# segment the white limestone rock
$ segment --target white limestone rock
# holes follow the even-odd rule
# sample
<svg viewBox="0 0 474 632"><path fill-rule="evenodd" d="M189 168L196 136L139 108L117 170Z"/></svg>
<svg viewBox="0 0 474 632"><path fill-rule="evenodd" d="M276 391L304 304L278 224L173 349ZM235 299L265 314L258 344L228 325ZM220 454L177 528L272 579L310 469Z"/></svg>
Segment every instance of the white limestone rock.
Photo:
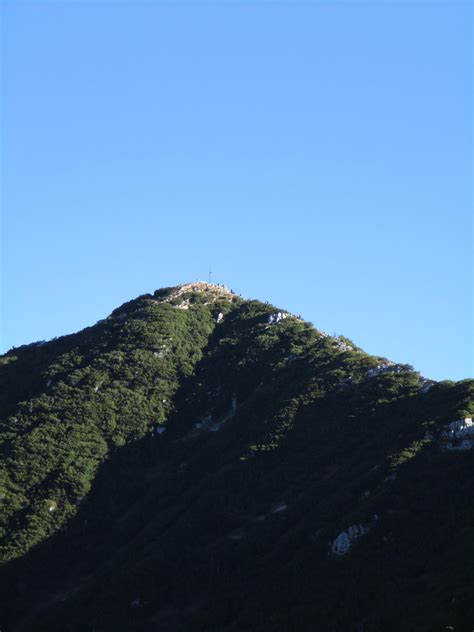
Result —
<svg viewBox="0 0 474 632"><path fill-rule="evenodd" d="M343 351L352 351L353 349L353 347L345 342L345 341L338 339L336 341L336 346Z"/></svg>
<svg viewBox="0 0 474 632"><path fill-rule="evenodd" d="M369 531L369 528L361 524L349 526L347 530L340 533L330 545L331 553L335 556L343 556L347 554L355 541Z"/></svg>
<svg viewBox="0 0 474 632"><path fill-rule="evenodd" d="M474 424L471 417L466 417L454 421L448 424L444 429L440 436L441 446L441 450L452 451L462 451L474 448Z"/></svg>
<svg viewBox="0 0 474 632"><path fill-rule="evenodd" d="M369 379L383 373L389 372L402 373L405 369L404 367L389 361L387 361L369 369L366 374L366 378Z"/></svg>
<svg viewBox="0 0 474 632"><path fill-rule="evenodd" d="M267 320L268 324L276 324L287 318L289 314L285 312L278 311L269 315Z"/></svg>
<svg viewBox="0 0 474 632"><path fill-rule="evenodd" d="M474 424L471 417L466 417L449 423L445 430L444 434L450 437L458 438L462 438L468 436L474 436Z"/></svg>
<svg viewBox="0 0 474 632"><path fill-rule="evenodd" d="M429 391L436 383L435 381L429 380L422 378L421 381L420 393L425 393Z"/></svg>

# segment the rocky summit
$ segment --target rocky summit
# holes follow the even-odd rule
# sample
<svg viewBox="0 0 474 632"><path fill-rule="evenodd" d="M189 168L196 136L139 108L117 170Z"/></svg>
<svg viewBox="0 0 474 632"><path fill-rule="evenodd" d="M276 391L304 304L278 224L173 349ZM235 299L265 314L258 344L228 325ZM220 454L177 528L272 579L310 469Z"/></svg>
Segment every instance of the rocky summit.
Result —
<svg viewBox="0 0 474 632"><path fill-rule="evenodd" d="M14 348L0 358L0 575L2 632L32 631L83 632L130 631L189 632L286 631L305 632L465 632L474 628L474 466L473 380L435 382L424 378L410 366L368 354L344 336L332 337L281 308L240 297L222 285L198 282L149 293L122 305L102 321L75 334Z"/></svg>

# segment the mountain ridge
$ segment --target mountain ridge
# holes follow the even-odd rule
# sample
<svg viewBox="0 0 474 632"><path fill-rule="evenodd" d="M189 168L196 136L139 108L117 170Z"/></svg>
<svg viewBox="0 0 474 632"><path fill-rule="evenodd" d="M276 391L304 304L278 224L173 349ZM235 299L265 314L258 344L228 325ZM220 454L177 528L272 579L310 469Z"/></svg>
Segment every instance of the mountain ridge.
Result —
<svg viewBox="0 0 474 632"><path fill-rule="evenodd" d="M412 367L367 354L343 336L333 338L283 309L243 298L222 286L202 282L158 290L123 304L96 325L52 341L13 349L0 358L1 542L0 585L6 596L6 630L79 630L84 628L146 630L312 630L315 620L322 630L373 631L383 629L464 630L472 620L473 575L457 549L462 544L470 559L473 512L466 504L472 496L470 477L474 380L436 382L422 378ZM445 502L448 515L439 518L434 500ZM421 541L425 529L433 530L434 541ZM429 593L435 585L442 598L438 604ZM436 488L436 499L425 492Z"/></svg>

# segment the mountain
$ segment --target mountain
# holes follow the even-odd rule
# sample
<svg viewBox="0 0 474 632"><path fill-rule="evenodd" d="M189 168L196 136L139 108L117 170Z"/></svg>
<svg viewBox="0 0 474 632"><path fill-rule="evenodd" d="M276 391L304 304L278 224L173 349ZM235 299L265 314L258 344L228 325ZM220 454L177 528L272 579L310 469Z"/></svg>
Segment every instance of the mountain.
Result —
<svg viewBox="0 0 474 632"><path fill-rule="evenodd" d="M435 382L422 378L412 367L369 355L346 338L329 336L302 319L266 303L243 299L222 286L198 283L155 291L124 304L99 323L72 335L15 348L0 358L0 547L1 631L89 631L232 632L239 631L398 632L471 631L474 625L474 591L473 380Z"/></svg>

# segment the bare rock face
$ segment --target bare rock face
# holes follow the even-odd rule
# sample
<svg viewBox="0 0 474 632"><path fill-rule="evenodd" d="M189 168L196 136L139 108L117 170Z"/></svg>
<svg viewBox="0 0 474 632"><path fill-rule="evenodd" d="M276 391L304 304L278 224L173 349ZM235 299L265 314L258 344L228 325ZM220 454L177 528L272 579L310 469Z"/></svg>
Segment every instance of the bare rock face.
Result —
<svg viewBox="0 0 474 632"><path fill-rule="evenodd" d="M348 527L347 531L341 532L333 542L330 547L331 553L336 556L342 556L347 554L352 546L355 540L361 537L369 531L368 527L361 524L356 524Z"/></svg>
<svg viewBox="0 0 474 632"><path fill-rule="evenodd" d="M461 451L473 449L474 445L474 423L471 417L464 417L448 424L445 428L440 437L441 441L441 447L443 450L454 451L459 450Z"/></svg>
<svg viewBox="0 0 474 632"><path fill-rule="evenodd" d="M183 284L169 290L164 296L159 296L156 300L161 303L167 303L179 309L188 309L194 302L194 298L197 294L201 296L200 303L206 305L211 304L219 300L225 300L231 302L238 299L234 292L226 286L222 284L215 284L199 281Z"/></svg>
<svg viewBox="0 0 474 632"><path fill-rule="evenodd" d="M276 324L287 318L288 318L289 314L285 312L278 311L269 315L268 320L267 319L268 324Z"/></svg>

